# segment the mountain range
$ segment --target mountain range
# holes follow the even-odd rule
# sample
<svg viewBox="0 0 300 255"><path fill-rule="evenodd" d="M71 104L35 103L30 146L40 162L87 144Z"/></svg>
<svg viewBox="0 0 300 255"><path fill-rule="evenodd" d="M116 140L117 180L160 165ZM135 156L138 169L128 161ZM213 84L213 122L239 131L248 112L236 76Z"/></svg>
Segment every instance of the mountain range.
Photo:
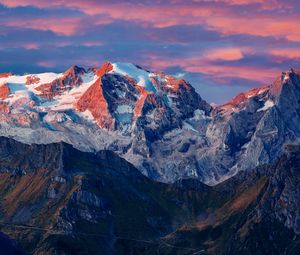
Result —
<svg viewBox="0 0 300 255"><path fill-rule="evenodd" d="M91 254L292 254L300 254L300 191L299 180L300 144L300 71L292 69L283 73L271 84L242 93L223 105L213 107L204 100L187 81L159 72L151 72L133 64L105 62L100 68L85 69L75 66L62 73L51 73L16 75L11 73L0 74L0 250L11 254L58 255Z"/></svg>
<svg viewBox="0 0 300 255"><path fill-rule="evenodd" d="M220 183L242 170L249 170L262 164L271 163L281 155L285 144L296 143L300 136L299 120L300 96L300 72L292 69L281 74L273 84L241 93L226 104L214 108L205 101L187 81L159 72L150 72L130 63L112 63L106 62L100 68L86 69L75 66L63 73L28 74L20 76L9 73L0 75L0 118L1 122L0 135L13 138L26 144L46 144L63 141L82 151L112 150L133 164L145 175L152 179L168 183L172 183L181 178L190 177L198 178L203 183L213 185Z"/></svg>
<svg viewBox="0 0 300 255"><path fill-rule="evenodd" d="M100 151L96 153L82 152L65 143L41 145L31 145L23 144L9 138L0 137L0 195L1 231L16 241L7 242L7 237L0 237L0 251L10 248L8 255L24 253L13 243L17 242L28 254L41 255L64 254L68 255L111 254L184 254L280 254L297 255L300 250L299 177L300 147L295 145L286 146L283 155L271 165L266 165L247 171L241 171L233 177L213 187L205 185L195 178L182 179L171 185L154 181L144 176L134 166L110 151Z"/></svg>

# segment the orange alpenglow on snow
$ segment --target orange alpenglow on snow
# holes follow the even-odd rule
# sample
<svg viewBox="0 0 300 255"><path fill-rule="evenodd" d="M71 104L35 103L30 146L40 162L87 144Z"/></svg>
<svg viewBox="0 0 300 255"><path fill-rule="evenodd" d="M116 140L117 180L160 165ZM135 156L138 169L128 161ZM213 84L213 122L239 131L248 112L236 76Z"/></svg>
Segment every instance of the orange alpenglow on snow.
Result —
<svg viewBox="0 0 300 255"><path fill-rule="evenodd" d="M50 99L58 95L60 95L64 92L71 89L76 86L80 86L82 83L82 81L81 77L77 74L83 74L84 70L78 67L74 66L73 66L66 71L61 78L56 79L50 83L46 83L41 85L36 88L37 91L41 92L40 96L45 98ZM38 80L34 80L35 83Z"/></svg>
<svg viewBox="0 0 300 255"><path fill-rule="evenodd" d="M115 127L115 121L112 117L109 111L107 102L103 95L102 82L102 77L107 73L113 70L113 66L109 62L105 62L102 66L96 73L99 78L81 97L78 101L75 106L77 111L81 112L85 112L87 109L91 113L100 128L105 128L112 131Z"/></svg>
<svg viewBox="0 0 300 255"><path fill-rule="evenodd" d="M102 84L101 78L99 78L84 94L79 100L76 105L76 110L83 112L87 110L89 110L95 119L97 123L100 128L105 128L109 130L113 130L114 128L115 122L110 113L108 107L108 105L103 95Z"/></svg>
<svg viewBox="0 0 300 255"><path fill-rule="evenodd" d="M11 73L0 73L0 78L7 78L13 74Z"/></svg>
<svg viewBox="0 0 300 255"><path fill-rule="evenodd" d="M10 90L7 84L5 83L1 85L0 86L0 100L2 100L6 98L7 98L10 93Z"/></svg>
<svg viewBox="0 0 300 255"><path fill-rule="evenodd" d="M106 62L96 71L96 75L100 77L101 78L106 74L111 71L113 70L113 66L110 62Z"/></svg>
<svg viewBox="0 0 300 255"><path fill-rule="evenodd" d="M142 115L142 111L143 107L148 95L150 94L150 92L146 90L142 87L137 86L138 89L140 93L140 97L137 101L134 108L133 113L133 120L135 120Z"/></svg>
<svg viewBox="0 0 300 255"><path fill-rule="evenodd" d="M28 76L26 79L26 83L24 84L29 85L38 84L40 82L40 78L36 76L32 75Z"/></svg>

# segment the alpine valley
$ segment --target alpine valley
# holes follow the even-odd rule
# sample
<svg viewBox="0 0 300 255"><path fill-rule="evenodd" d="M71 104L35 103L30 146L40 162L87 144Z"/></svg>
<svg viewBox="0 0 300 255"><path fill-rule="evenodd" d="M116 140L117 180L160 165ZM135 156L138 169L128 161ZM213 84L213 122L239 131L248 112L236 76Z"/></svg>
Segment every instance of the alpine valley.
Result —
<svg viewBox="0 0 300 255"><path fill-rule="evenodd" d="M241 93L224 105L213 107L204 100L187 81L159 72L151 72L130 63L106 63L99 68L85 69L75 66L62 73L49 73L18 75L10 73L0 74L0 196L0 248L7 254L61 255L88 254L300 254L300 71L292 69L279 75L272 84Z"/></svg>

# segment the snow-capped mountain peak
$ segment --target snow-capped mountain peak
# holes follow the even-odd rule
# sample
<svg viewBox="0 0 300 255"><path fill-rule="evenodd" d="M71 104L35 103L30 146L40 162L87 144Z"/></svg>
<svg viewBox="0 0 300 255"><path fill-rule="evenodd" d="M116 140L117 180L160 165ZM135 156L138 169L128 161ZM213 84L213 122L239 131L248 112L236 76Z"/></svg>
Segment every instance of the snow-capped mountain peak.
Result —
<svg viewBox="0 0 300 255"><path fill-rule="evenodd" d="M1 75L0 82L0 95L2 108L6 113L23 114L22 119L29 114L39 116L36 121L28 117L26 122L19 123L14 120L14 124L30 126L34 124L43 125L47 123L53 125L54 118L44 117L49 114L52 116L54 112L70 115L66 118L61 118L60 123L64 120L75 119L86 122L96 123L99 127L110 130L129 131L134 127L137 120L151 111L160 109L158 114L168 113L172 118L183 117L182 106L183 94L190 94L193 102L187 102L187 107L191 106L186 113L190 117L202 102L206 112L210 112L210 108L195 92L189 84L182 80L178 80L173 77L147 71L138 66L128 63L112 63L106 62L98 69L92 69L86 70L77 66L73 66L63 73L51 73L16 75L11 74ZM176 86L176 90L171 89ZM42 122L37 121L42 118Z"/></svg>
<svg viewBox="0 0 300 255"><path fill-rule="evenodd" d="M152 178L170 182L182 177L193 177L213 185L230 177L240 170L248 170L260 164L271 162L279 156L285 144L298 141L300 137L299 125L300 121L300 72L293 70L283 73L273 84L241 93L224 105L213 108L197 94L194 88L187 81L159 72L151 72L129 63L114 63L106 62L99 68L85 69L75 66L62 73L52 73L17 75L8 73L0 75L0 135L12 137L24 143L49 143L61 141L69 143L82 150L89 151L104 149L113 150L124 157L136 166L145 174Z"/></svg>
<svg viewBox="0 0 300 255"><path fill-rule="evenodd" d="M156 92L156 89L152 83L151 79L150 77L154 75L154 74L147 71L131 63L122 63L118 62L112 64L113 68L110 72L111 73L118 74L123 76L127 76L132 78L136 81L139 86L143 87L146 91Z"/></svg>

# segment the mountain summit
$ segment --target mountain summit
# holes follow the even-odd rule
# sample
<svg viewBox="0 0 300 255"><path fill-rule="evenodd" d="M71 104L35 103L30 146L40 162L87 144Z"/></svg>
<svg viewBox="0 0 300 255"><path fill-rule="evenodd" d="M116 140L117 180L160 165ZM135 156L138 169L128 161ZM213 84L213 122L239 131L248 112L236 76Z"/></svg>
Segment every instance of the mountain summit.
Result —
<svg viewBox="0 0 300 255"><path fill-rule="evenodd" d="M297 142L300 136L299 118L300 100L300 72L293 70L282 73L272 85L250 90L237 96L229 102L213 109L195 90L187 81L159 72L151 72L129 63L114 63L106 62L100 68L86 69L74 66L63 73L28 74L20 76L9 73L0 75L0 116L1 122L0 135L11 137L21 142L42 144L63 141L83 151L97 151L103 149L112 150L131 162L143 173L151 178L166 182L173 182L183 177L195 177L207 184L214 185L232 176L241 170L249 170L259 165L274 161L282 152L285 144Z"/></svg>
<svg viewBox="0 0 300 255"><path fill-rule="evenodd" d="M0 94L2 109L1 113L9 113L11 117L14 116L14 124L17 126L30 127L38 122L40 126L51 125L77 117L83 122L87 121L95 124L100 128L111 130L118 130L124 133L132 131L133 127L154 108L155 112L143 122L143 126L158 125L165 125L180 126L183 118L193 116L195 109L202 109L207 115L211 110L211 106L201 99L190 84L183 80L179 80L163 73L152 73L130 63L112 63L106 62L98 69L90 69L86 71L82 68L75 66L60 74L51 73L35 74L20 76L9 74L0 78ZM158 115L159 122L155 123L154 115ZM162 118L171 123L161 123Z"/></svg>

